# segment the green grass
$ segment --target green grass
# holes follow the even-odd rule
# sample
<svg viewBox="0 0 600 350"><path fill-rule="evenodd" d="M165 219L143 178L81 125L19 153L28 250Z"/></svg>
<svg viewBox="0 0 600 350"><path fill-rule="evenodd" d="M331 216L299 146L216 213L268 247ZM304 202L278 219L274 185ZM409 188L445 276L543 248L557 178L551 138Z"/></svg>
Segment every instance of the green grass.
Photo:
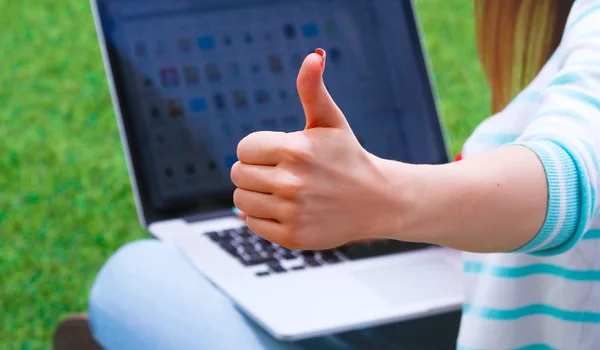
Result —
<svg viewBox="0 0 600 350"><path fill-rule="evenodd" d="M87 293L96 272L109 255L125 243L145 236L137 222L126 170L103 70L89 6L85 0L0 0L0 323L0 349L32 349L49 348L52 331L59 319L71 312L85 310ZM470 1L418 0L417 4L440 100L440 107L454 153L488 110L489 96L477 61L473 37L472 6Z"/></svg>

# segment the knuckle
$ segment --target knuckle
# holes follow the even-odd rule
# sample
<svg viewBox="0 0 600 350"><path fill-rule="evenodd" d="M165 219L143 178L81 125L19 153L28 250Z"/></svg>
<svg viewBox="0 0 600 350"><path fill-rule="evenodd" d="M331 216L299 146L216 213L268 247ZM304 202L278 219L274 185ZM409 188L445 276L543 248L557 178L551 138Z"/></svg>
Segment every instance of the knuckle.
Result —
<svg viewBox="0 0 600 350"><path fill-rule="evenodd" d="M236 153L237 156L240 161L243 161L246 156L248 147L249 147L249 141L247 140L249 136L246 136L238 143Z"/></svg>
<svg viewBox="0 0 600 350"><path fill-rule="evenodd" d="M241 162L246 158L251 150L257 145L259 141L262 136L262 132L255 132L246 136L239 141L237 149L237 155Z"/></svg>
<svg viewBox="0 0 600 350"><path fill-rule="evenodd" d="M231 169L230 174L231 181L237 186L241 177L241 164L239 161L235 163L234 164Z"/></svg>
<svg viewBox="0 0 600 350"><path fill-rule="evenodd" d="M263 233L261 233L259 229L255 224L254 219L253 221L250 217L246 220L246 224L249 229L256 234L262 237L264 237Z"/></svg>
<svg viewBox="0 0 600 350"><path fill-rule="evenodd" d="M282 241L280 245L282 245L287 248L293 250L300 250L306 247L303 242L303 238L300 231L295 225L285 225L281 232Z"/></svg>
<svg viewBox="0 0 600 350"><path fill-rule="evenodd" d="M291 225L295 224L296 221L299 215L299 213L298 206L292 203L285 203L287 204L281 206L280 210L280 214L281 220L279 221L284 221L286 224Z"/></svg>
<svg viewBox="0 0 600 350"><path fill-rule="evenodd" d="M266 131L258 131L250 134L244 137L238 144L236 154L238 158L241 162L245 162L249 161L255 151L264 148L265 142L268 139L279 138L280 135L286 135L282 132Z"/></svg>
<svg viewBox="0 0 600 350"><path fill-rule="evenodd" d="M305 187L304 182L299 178L295 176L289 175L282 175L278 181L277 180L275 186L278 194L285 198L297 198L302 191Z"/></svg>
<svg viewBox="0 0 600 350"><path fill-rule="evenodd" d="M312 149L309 145L301 143L292 143L281 148L286 157L290 162L297 163L310 163L314 158L314 153Z"/></svg>
<svg viewBox="0 0 600 350"><path fill-rule="evenodd" d="M233 197L234 205L239 209L243 211L246 211L244 210L245 206L244 193L242 190L238 189L237 188L234 192Z"/></svg>
<svg viewBox="0 0 600 350"><path fill-rule="evenodd" d="M270 236L264 229L261 225L258 225L256 221L250 218L246 220L246 224L249 229L257 235L262 238L268 241L273 241L273 237Z"/></svg>

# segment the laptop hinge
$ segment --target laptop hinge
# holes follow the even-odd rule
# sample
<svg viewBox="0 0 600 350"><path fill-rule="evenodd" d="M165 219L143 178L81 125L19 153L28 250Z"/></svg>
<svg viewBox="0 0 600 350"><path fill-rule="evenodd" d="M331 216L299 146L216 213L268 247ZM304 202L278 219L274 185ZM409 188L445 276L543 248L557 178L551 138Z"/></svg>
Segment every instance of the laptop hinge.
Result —
<svg viewBox="0 0 600 350"><path fill-rule="evenodd" d="M183 218L186 222L191 223L195 222L221 218L234 216L234 215L231 209L222 209L224 210L208 211L210 212L198 213L194 214L185 216Z"/></svg>

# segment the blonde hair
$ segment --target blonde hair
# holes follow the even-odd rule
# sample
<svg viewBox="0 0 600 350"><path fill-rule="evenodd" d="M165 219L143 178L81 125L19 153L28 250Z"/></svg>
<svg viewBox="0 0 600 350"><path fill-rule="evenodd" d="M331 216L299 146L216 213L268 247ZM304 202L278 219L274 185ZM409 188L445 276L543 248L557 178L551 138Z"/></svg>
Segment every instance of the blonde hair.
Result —
<svg viewBox="0 0 600 350"><path fill-rule="evenodd" d="M478 51L484 72L492 90L492 114L500 111L523 89L532 81L559 45L565 25L573 0L475 0L476 35Z"/></svg>

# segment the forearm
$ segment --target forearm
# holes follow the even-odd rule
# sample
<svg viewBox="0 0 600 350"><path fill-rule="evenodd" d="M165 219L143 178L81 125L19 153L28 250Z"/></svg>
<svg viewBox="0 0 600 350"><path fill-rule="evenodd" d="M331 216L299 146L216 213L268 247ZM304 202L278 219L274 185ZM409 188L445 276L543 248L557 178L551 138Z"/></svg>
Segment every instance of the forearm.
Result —
<svg viewBox="0 0 600 350"><path fill-rule="evenodd" d="M433 166L425 165L408 165L395 162L387 162L385 166L390 177L390 184L394 189L389 195L401 193L396 199L393 205L395 212L401 214L393 216L393 230L390 238L403 240L427 242L466 251L485 252L504 252L514 250L527 244L540 230L545 220L548 204L548 187L544 167L536 154L526 147L514 145L504 147L473 158L450 164Z"/></svg>

